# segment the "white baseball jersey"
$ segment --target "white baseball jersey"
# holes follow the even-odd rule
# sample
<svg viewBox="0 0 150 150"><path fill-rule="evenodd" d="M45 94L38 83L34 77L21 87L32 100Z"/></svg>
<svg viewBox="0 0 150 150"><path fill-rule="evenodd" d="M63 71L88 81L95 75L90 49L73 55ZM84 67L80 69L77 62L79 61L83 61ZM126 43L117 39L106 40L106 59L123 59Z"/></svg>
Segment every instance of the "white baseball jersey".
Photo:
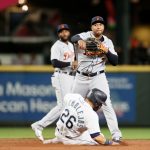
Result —
<svg viewBox="0 0 150 150"><path fill-rule="evenodd" d="M79 71L84 72L88 71L89 72L97 72L105 69L105 60L104 62L97 65L94 64L97 64L99 62L103 61L102 60L101 58L96 56L97 57L93 56L92 57L84 55L83 56L84 51L85 50L78 49L78 60L80 65L78 69ZM111 40L107 37L103 35L104 41L102 43L108 48L110 52L116 55L117 55L117 54L114 49L114 46ZM83 40L87 40L89 38L95 38L95 37L92 32L93 31L87 31L89 32L84 32L80 34L78 34Z"/></svg>
<svg viewBox="0 0 150 150"><path fill-rule="evenodd" d="M74 48L72 43L68 41L68 44L65 43L60 40L57 40L54 44L51 49L51 60L56 59L60 61L67 62L72 62L74 59ZM67 51L70 55L70 57L65 60L64 59L64 55ZM66 70L70 70L71 67L69 66L70 67L62 68Z"/></svg>
<svg viewBox="0 0 150 150"><path fill-rule="evenodd" d="M93 111L92 107L87 103L81 95L77 94L67 94L64 99L65 105L64 111L62 113L57 123L57 127L59 131L64 137L66 136L72 138L78 137L83 133L79 132L79 129L83 128L87 128L88 133L92 136L92 135L100 133L99 120L98 116L95 111Z"/></svg>

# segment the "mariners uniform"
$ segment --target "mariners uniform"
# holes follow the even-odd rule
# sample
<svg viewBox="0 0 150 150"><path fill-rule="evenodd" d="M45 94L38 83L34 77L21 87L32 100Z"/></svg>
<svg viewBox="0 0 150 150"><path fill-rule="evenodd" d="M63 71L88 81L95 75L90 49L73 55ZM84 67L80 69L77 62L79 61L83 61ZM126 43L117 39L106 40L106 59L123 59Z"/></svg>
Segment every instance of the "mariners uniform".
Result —
<svg viewBox="0 0 150 150"><path fill-rule="evenodd" d="M62 110L64 106L64 102L63 101L64 97L66 94L71 92L72 87L74 79L74 75L72 74L71 63L74 59L74 48L72 43L68 41L66 42L65 42L60 39L54 43L54 44L51 49L51 59L52 63L55 68L55 71L51 79L52 85L55 89L57 101L57 104L47 115L37 122L31 125L33 130L34 130L36 135L40 140L44 140L42 136L42 129L47 126L54 122L60 115ZM69 30L69 28L67 24L63 24L58 26L58 32L62 31L63 30ZM69 53L68 57L64 59L64 55L65 53Z"/></svg>
<svg viewBox="0 0 150 150"><path fill-rule="evenodd" d="M55 139L45 141L44 143L58 143L60 142L64 144L69 144L84 145L82 144L89 145L95 145L99 144L94 140L93 141L92 135L99 133L102 134L100 130L99 124L99 120L98 116L95 111L93 111L92 107L87 103L81 95L77 94L67 94L64 99L65 103L65 108L61 115L57 123L57 128L56 126L55 134L56 138L53 138ZM80 132L81 127L82 128L86 128L84 132Z"/></svg>
<svg viewBox="0 0 150 150"><path fill-rule="evenodd" d="M105 65L105 61L100 57L93 57L84 55L84 50L80 49L77 49L78 53L78 60L79 64L78 68L73 87L72 92L75 93L80 93L84 98L88 90L93 88L97 88L101 90L107 94L107 98L106 102L107 106L102 106L103 112L105 116L107 123L113 139L118 138L118 140L122 137L121 133L118 127L118 123L117 120L116 115L112 106L112 104L110 98L110 94L109 85L104 71L106 66ZM117 53L115 52L113 44L111 40L107 37L103 35L102 36L99 40L108 48L109 51L106 55L106 56L108 60L111 64L116 65L116 63L117 62L113 61L114 57L117 57ZM86 40L89 38L95 38L92 31L88 31L74 36L72 38L72 42L76 43L80 40ZM95 18L95 16L92 20L92 24L95 21L103 23L102 20L98 20L102 18Z"/></svg>

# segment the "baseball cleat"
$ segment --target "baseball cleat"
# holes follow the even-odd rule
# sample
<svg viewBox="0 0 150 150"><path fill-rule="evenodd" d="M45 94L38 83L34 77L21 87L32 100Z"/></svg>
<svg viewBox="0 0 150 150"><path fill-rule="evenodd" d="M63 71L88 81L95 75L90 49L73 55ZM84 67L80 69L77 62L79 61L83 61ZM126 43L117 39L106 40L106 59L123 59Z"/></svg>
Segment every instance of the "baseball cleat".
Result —
<svg viewBox="0 0 150 150"><path fill-rule="evenodd" d="M31 125L32 129L35 133L36 136L39 140L44 141L44 139L42 133L43 128L39 125L38 124L36 121L35 123L34 123Z"/></svg>
<svg viewBox="0 0 150 150"><path fill-rule="evenodd" d="M115 137L111 140L117 143L120 143L122 138L123 137Z"/></svg>

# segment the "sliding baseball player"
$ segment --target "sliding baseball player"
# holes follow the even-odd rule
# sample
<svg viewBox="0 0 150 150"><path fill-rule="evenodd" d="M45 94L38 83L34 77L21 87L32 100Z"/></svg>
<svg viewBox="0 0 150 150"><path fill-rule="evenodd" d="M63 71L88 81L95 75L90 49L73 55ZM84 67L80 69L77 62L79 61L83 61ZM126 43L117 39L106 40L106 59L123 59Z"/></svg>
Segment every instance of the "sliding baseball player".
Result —
<svg viewBox="0 0 150 150"><path fill-rule="evenodd" d="M95 88L87 92L85 100L81 95L77 94L67 94L64 99L65 105L65 107L57 123L57 126L55 132L55 136L57 136L53 139L43 141L44 144L53 143L60 143L67 144L72 145L70 144L77 145L101 145L99 144L106 145L118 145L120 144L115 142L107 139L104 136L101 132L99 124L99 119L97 114L96 111L100 109L102 105L106 105L105 101L106 101L107 97L105 93L98 89Z"/></svg>

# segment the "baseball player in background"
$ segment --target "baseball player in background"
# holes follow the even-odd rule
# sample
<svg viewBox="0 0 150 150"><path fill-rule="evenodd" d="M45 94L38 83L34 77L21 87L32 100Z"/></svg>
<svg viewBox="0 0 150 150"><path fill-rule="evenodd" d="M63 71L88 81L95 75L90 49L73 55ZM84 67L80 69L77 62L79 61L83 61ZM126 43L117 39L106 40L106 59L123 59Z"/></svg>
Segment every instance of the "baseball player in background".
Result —
<svg viewBox="0 0 150 150"><path fill-rule="evenodd" d="M78 64L79 64L72 91L74 93L78 93L85 97L88 90L90 90L94 88L97 88L106 93L107 97L106 104L108 105L103 105L102 108L105 117L110 131L111 132L113 141L120 142L122 135L118 127L118 124L115 112L114 111L110 98L110 92L108 82L106 78L105 71L105 65L106 61L104 60L108 59L109 63L110 63L115 66L118 62L118 56L114 49L113 43L112 42L109 38L104 35L103 34L105 25L104 24L104 20L101 16L97 16L92 18L91 23L91 31L81 33L76 35L71 38L72 42L77 44L77 48L76 50L78 53ZM86 55L85 51L86 49L86 40L89 38L95 38L95 39L100 41L101 43L101 48L106 59L103 58L105 57L100 57L96 55L95 56L91 55L93 56Z"/></svg>
<svg viewBox="0 0 150 150"><path fill-rule="evenodd" d="M53 143L73 144L78 145L97 145L101 144L106 145L119 145L119 144L113 141L111 141L105 138L103 134L101 133L99 123L99 119L97 114L96 111L98 111L102 105L106 105L105 101L106 101L107 97L105 93L98 89L94 88L88 92L85 99L79 94L67 94L64 99L65 105L65 107L57 123L57 126L55 130L55 136L57 136L53 139L43 141L44 144Z"/></svg>
<svg viewBox="0 0 150 150"><path fill-rule="evenodd" d="M73 70L76 65L74 62L74 48L72 43L70 41L69 43L70 31L69 26L66 24L62 24L57 26L57 31L59 39L60 40L57 40L51 48L51 60L52 64L55 69L55 71L51 79L52 83L52 85L55 89L57 101L57 105L44 117L40 120L36 122L31 125L32 129L35 131L35 135L41 140L43 141L44 139L42 133L43 128L44 128L56 121L60 115L63 109L64 105L63 99L66 94L71 92L72 87L74 79L74 75Z"/></svg>

